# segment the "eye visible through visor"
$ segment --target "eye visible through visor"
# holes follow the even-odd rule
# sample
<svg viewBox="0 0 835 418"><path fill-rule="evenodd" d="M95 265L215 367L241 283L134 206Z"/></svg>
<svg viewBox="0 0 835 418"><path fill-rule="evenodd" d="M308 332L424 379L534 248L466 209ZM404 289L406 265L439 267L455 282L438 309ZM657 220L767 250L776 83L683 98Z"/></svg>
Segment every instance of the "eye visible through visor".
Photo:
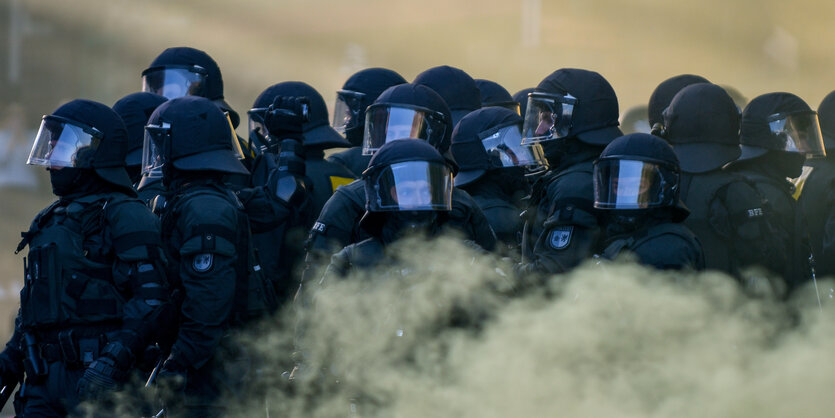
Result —
<svg viewBox="0 0 835 418"><path fill-rule="evenodd" d="M779 141L777 145L782 147L782 151L789 152L802 153L809 157L818 157L825 156L825 149L821 132L817 113L813 111L807 111L787 114L780 113L769 116L767 119L770 131L776 138Z"/></svg>
<svg viewBox="0 0 835 418"><path fill-rule="evenodd" d="M443 114L416 106L379 104L370 106L366 112L365 128L363 146L363 155L373 155L382 145L393 140L408 139L422 139L434 146L444 136L446 125Z"/></svg>
<svg viewBox="0 0 835 418"><path fill-rule="evenodd" d="M173 66L153 67L143 71L142 76L143 83L142 92L149 92L163 96L170 100L189 95L206 97L206 81L207 73L205 69L197 65L187 66Z"/></svg>
<svg viewBox="0 0 835 418"><path fill-rule="evenodd" d="M521 130L518 124L495 128L479 134L482 139L482 144L488 156L490 163L495 167L526 167L528 174L535 174L547 170L548 164L541 146L537 143L525 145L522 144Z"/></svg>
<svg viewBox="0 0 835 418"><path fill-rule="evenodd" d="M103 137L102 132L95 128L59 116L45 115L43 119L26 164L53 167L89 167L91 160Z"/></svg>
<svg viewBox="0 0 835 418"><path fill-rule="evenodd" d="M340 133L344 134L346 130L357 127L359 123L361 112L363 111L362 106L365 94L347 90L339 90L337 94L332 125L332 127Z"/></svg>
<svg viewBox="0 0 835 418"><path fill-rule="evenodd" d="M372 203L377 211L447 211L451 210L451 200L453 180L451 172L447 166L442 164L423 161L406 161L408 162L396 163L383 169L377 177L376 191L377 195Z"/></svg>
<svg viewBox="0 0 835 418"><path fill-rule="evenodd" d="M536 92L528 94L528 104L524 120L522 131L523 136L522 143L527 144L562 138L568 136L572 123L573 109L578 100L570 95L564 95Z"/></svg>

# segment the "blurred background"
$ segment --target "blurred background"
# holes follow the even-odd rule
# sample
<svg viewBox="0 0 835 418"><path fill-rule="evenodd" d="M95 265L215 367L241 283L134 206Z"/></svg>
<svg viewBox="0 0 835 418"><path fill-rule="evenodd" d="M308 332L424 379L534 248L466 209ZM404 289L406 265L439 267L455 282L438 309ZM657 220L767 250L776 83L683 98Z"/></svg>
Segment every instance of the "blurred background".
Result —
<svg viewBox="0 0 835 418"><path fill-rule="evenodd" d="M657 83L679 73L697 73L720 85L732 86L748 99L769 91L790 91L804 98L813 108L835 87L835 56L829 43L835 33L835 2L808 0L665 1L657 0L487 0L469 1L425 0L420 2L400 0L71 0L1 0L0 7L0 214L0 335L6 340L17 305L17 294L22 284L22 256L13 253L20 236L36 213L52 199L45 170L24 165L42 114L49 114L64 101L85 97L111 105L118 99L141 88L140 72L166 47L189 46L204 50L217 61L223 74L226 100L243 116L261 90L279 81L300 80L315 86L332 107L336 91L353 72L371 65L392 68L409 80L431 66L446 64L461 68L474 77L494 80L513 92L532 86L561 66L597 70L609 80L618 94L622 113L633 106L646 103ZM244 122L238 133L246 136Z"/></svg>

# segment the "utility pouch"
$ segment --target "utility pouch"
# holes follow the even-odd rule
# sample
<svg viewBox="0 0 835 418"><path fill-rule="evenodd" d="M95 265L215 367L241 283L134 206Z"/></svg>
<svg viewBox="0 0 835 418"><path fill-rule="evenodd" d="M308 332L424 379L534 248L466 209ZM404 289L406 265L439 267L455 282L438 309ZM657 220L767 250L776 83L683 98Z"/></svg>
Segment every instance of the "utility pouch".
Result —
<svg viewBox="0 0 835 418"><path fill-rule="evenodd" d="M58 258L58 250L55 242L50 244L30 250L27 265L25 288L21 295L21 303L22 323L24 327L35 327L41 325L51 325L60 323L63 319L61 315L61 301L62 285L61 270Z"/></svg>
<svg viewBox="0 0 835 418"><path fill-rule="evenodd" d="M78 367L80 359L78 351L76 349L76 344L73 337L73 330L66 330L58 333L59 346L64 360L70 367Z"/></svg>
<svg viewBox="0 0 835 418"><path fill-rule="evenodd" d="M40 351L35 338L32 334L27 332L28 333L24 333L24 337L26 348L26 357L24 362L24 366L27 377L37 382L38 381L47 375L47 364L41 356Z"/></svg>

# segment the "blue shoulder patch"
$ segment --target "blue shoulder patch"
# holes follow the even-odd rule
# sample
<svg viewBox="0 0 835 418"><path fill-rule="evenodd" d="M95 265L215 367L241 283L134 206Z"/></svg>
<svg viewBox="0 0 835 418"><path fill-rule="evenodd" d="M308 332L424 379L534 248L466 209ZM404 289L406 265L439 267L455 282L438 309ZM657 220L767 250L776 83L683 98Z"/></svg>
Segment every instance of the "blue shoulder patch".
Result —
<svg viewBox="0 0 835 418"><path fill-rule="evenodd" d="M549 235L549 243L551 247L557 250L561 250L567 248L570 243L572 235L573 230L573 226L562 226L560 227L556 227L552 229Z"/></svg>

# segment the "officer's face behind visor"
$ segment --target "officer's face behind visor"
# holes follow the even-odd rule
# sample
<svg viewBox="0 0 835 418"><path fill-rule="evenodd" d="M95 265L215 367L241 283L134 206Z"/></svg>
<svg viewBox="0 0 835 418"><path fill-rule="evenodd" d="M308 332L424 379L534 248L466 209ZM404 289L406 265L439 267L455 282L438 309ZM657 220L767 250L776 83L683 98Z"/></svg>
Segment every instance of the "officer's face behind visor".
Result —
<svg viewBox="0 0 835 418"><path fill-rule="evenodd" d="M376 191L377 195L372 204L372 209L376 211L451 211L452 181L452 174L446 165L421 161L408 161L394 164L383 169L377 177Z"/></svg>
<svg viewBox="0 0 835 418"><path fill-rule="evenodd" d="M364 100L365 94L347 90L339 90L337 94L332 125L334 129L343 134L348 130L358 126L361 118L360 115L364 110L362 105Z"/></svg>
<svg viewBox="0 0 835 418"><path fill-rule="evenodd" d="M163 96L170 100L188 95L205 97L206 93L206 82L207 72L201 66L170 66L149 68L142 73L143 86L141 91L149 92Z"/></svg>
<svg viewBox="0 0 835 418"><path fill-rule="evenodd" d="M103 136L101 132L94 128L62 117L48 115L44 116L26 164L46 166L52 170L56 170L65 167L90 168L90 160L98 147Z"/></svg>
<svg viewBox="0 0 835 418"><path fill-rule="evenodd" d="M482 140L482 144L487 153L489 160L494 167L525 167L528 174L537 174L547 170L548 164L540 144L536 143L523 146L520 125L514 124L489 130L478 134Z"/></svg>
<svg viewBox="0 0 835 418"><path fill-rule="evenodd" d="M265 118L268 108L264 107L260 108L253 108L248 111L248 117L249 123L248 127L249 131L250 141L253 145L259 147L262 152L270 150L273 144L272 143L267 129L265 123Z"/></svg>
<svg viewBox="0 0 835 418"><path fill-rule="evenodd" d="M771 133L779 139L783 147L782 151L798 153L804 154L808 157L820 157L825 156L825 150L817 113L812 111L787 114L776 114L772 115L768 118L769 126Z"/></svg>
<svg viewBox="0 0 835 418"><path fill-rule="evenodd" d="M393 140L408 139L424 139L434 146L443 137L446 126L443 115L424 108L401 105L393 105L379 104L367 107L366 115L363 148L363 155L373 155L382 145Z"/></svg>
<svg viewBox="0 0 835 418"><path fill-rule="evenodd" d="M164 122L160 124L150 124L145 127L145 132L141 168L142 175L151 178L162 178L163 150L170 140L170 124Z"/></svg>
<svg viewBox="0 0 835 418"><path fill-rule="evenodd" d="M601 159L595 162L593 176L594 180L595 208L615 210L629 210L671 206L675 204L679 173L672 168L649 162L632 160L610 159Z"/></svg>
<svg viewBox="0 0 835 418"><path fill-rule="evenodd" d="M558 139L568 136L571 126L573 109L577 102L576 98L570 95L564 95L536 92L528 94L528 103L522 131L523 135L523 144L535 143L550 140Z"/></svg>

